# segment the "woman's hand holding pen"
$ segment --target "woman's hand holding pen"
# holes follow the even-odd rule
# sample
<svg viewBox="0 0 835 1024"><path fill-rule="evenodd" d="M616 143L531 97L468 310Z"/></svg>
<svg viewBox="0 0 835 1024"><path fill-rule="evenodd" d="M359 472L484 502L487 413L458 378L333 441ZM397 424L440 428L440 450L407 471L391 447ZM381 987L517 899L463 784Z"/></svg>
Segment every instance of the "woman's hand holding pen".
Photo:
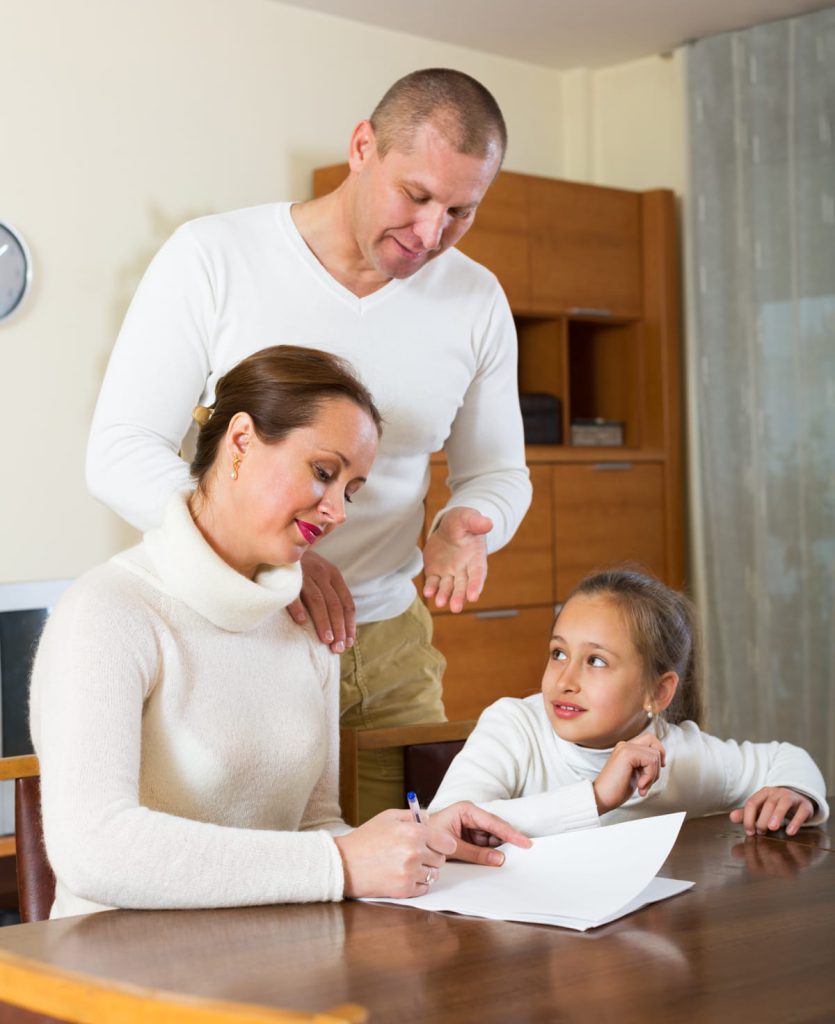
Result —
<svg viewBox="0 0 835 1024"><path fill-rule="evenodd" d="M407 898L425 894L447 857L455 854L459 844L449 829L435 823L418 823L409 810L386 810L351 832L334 838L343 862L345 882L344 893L345 897L381 896L397 898Z"/></svg>
<svg viewBox="0 0 835 1024"><path fill-rule="evenodd" d="M643 797L660 775L660 770L665 764L665 750L660 741L649 732L634 739L617 743L593 785L598 812L602 814L618 807L626 801L636 789Z"/></svg>

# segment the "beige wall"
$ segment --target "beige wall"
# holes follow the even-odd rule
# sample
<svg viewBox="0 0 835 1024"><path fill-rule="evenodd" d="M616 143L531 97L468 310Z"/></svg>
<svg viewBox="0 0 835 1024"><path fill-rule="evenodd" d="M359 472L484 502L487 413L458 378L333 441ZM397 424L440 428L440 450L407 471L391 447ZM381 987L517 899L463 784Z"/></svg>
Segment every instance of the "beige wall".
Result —
<svg viewBox="0 0 835 1024"><path fill-rule="evenodd" d="M102 374L126 305L150 256L178 223L197 214L309 194L311 168L343 159L350 130L398 76L419 66L455 66L480 78L498 97L511 128L508 169L643 188L659 185L681 188L676 61L651 61L598 72L558 72L308 12L267 0L94 0L59 5L52 0L29 0L3 7L4 77L21 101L0 112L0 216L22 231L33 252L36 276L33 292L20 312L0 326L0 408L6 441L0 505L0 581L75 576L134 539L132 531L87 495L82 473L86 436Z"/></svg>

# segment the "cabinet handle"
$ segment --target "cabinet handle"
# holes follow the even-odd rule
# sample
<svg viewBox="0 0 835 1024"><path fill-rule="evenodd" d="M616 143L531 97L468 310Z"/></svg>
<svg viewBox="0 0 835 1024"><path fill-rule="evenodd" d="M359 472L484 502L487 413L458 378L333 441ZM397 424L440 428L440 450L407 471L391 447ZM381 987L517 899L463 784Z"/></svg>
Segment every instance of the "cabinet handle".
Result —
<svg viewBox="0 0 835 1024"><path fill-rule="evenodd" d="M498 619L515 617L519 615L519 611L516 609L499 609L501 610L481 611L475 613L475 617L478 619Z"/></svg>
<svg viewBox="0 0 835 1024"><path fill-rule="evenodd" d="M588 316L609 317L612 315L610 310L606 308L584 307L571 307L568 311L569 315L582 316Z"/></svg>
<svg viewBox="0 0 835 1024"><path fill-rule="evenodd" d="M616 462L597 462L592 465L593 470L598 471L624 471L631 470L634 465L630 462Z"/></svg>

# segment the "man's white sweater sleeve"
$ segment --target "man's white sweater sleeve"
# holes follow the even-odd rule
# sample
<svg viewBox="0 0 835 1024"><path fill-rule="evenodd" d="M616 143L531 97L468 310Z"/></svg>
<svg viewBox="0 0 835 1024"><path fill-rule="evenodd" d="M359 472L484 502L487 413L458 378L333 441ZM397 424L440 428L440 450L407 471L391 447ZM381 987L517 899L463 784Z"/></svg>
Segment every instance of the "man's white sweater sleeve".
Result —
<svg viewBox="0 0 835 1024"><path fill-rule="evenodd" d="M468 389L444 447L449 467L448 482L452 495L433 523L433 529L443 512L455 507L471 507L493 520L493 530L486 536L488 553L498 550L510 541L530 505L532 491L525 456L523 431L518 395L516 330L506 298L497 284L493 303L485 312L485 321L477 327L481 331L479 371Z"/></svg>
<svg viewBox="0 0 835 1024"><path fill-rule="evenodd" d="M189 469L178 453L191 421L191 410L201 399L210 371L209 355L216 304L211 271L187 224L170 238L153 259L132 301L110 359L93 418L86 459L87 484L92 494L141 531L158 525L169 495L189 485Z"/></svg>

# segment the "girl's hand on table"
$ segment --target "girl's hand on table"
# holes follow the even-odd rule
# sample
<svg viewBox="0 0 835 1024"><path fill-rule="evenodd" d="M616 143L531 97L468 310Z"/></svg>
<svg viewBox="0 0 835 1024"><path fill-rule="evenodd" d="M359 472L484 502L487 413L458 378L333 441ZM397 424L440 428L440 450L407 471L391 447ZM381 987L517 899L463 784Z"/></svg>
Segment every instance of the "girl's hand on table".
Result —
<svg viewBox="0 0 835 1024"><path fill-rule="evenodd" d="M747 835L763 835L770 831L776 831L783 827L784 821L790 817L786 830L787 835L796 835L803 823L815 814L815 806L810 799L791 789L779 787L764 787L749 797L743 807L730 811L730 820L737 824L742 823Z"/></svg>

